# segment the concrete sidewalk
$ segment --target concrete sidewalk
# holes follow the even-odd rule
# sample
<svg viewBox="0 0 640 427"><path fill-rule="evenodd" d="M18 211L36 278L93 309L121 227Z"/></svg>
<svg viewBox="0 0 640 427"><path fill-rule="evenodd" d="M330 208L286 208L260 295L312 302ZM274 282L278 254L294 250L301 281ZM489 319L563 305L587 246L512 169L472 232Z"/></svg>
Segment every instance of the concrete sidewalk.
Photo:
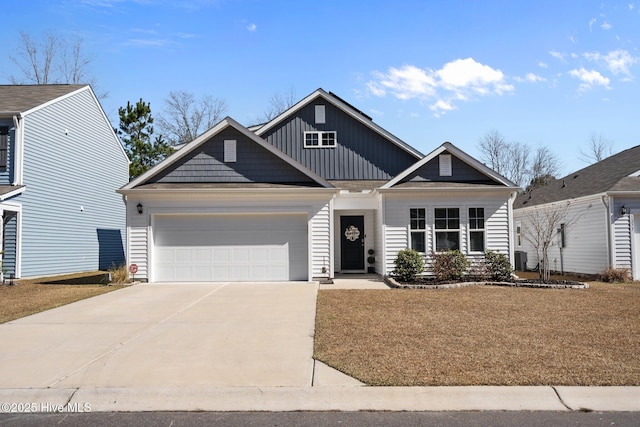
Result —
<svg viewBox="0 0 640 427"><path fill-rule="evenodd" d="M543 386L521 387L350 387L328 386L322 387L172 387L146 388L11 389L0 389L0 402L5 413L5 402L30 403L34 412L89 412L148 411L372 411L551 411L640 411L640 387L553 387Z"/></svg>

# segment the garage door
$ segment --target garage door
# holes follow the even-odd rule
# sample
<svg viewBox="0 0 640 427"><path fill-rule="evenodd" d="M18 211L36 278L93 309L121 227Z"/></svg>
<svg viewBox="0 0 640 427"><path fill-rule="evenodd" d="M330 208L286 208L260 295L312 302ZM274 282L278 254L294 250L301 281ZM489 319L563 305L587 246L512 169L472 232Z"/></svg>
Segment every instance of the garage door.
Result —
<svg viewBox="0 0 640 427"><path fill-rule="evenodd" d="M274 281L307 280L307 216L300 214L228 214L223 215L154 215L154 281Z"/></svg>

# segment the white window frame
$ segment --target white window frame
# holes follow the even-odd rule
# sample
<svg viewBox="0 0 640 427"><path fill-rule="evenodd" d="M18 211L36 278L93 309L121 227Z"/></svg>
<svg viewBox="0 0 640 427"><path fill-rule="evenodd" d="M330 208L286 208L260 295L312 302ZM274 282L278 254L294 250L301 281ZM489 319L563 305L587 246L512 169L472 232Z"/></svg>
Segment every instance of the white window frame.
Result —
<svg viewBox="0 0 640 427"><path fill-rule="evenodd" d="M421 253L426 253L427 249L427 209L420 207L410 207L409 212L409 247L416 250ZM411 212L415 210L421 210L423 214L423 218L416 218L417 221L423 221L423 228L413 228L412 223L413 217ZM421 233L424 239L423 244L424 250L421 251L413 247L413 239L412 237L414 233ZM417 225L419 226L419 222Z"/></svg>
<svg viewBox="0 0 640 427"><path fill-rule="evenodd" d="M337 131L304 131L304 148L335 148L337 145ZM317 135L318 145L313 145L307 144L307 135L311 135L309 134L313 134ZM323 145L323 137L329 134L333 134L333 145Z"/></svg>
<svg viewBox="0 0 640 427"><path fill-rule="evenodd" d="M484 253L486 250L486 218L484 214L486 208L479 206L472 206L467 208L468 218L468 234L467 238L468 246L468 253ZM472 225L471 209L482 209L482 222L483 228L473 228ZM483 247L481 251L471 249L471 234L474 232L482 232L482 245ZM479 216L474 218L480 218Z"/></svg>
<svg viewBox="0 0 640 427"><path fill-rule="evenodd" d="M437 252L443 252L450 249L439 249L437 245L438 245L438 233L446 233L457 232L458 236L458 246L457 250L461 250L461 243L462 243L460 234L461 232L461 220L460 216L461 208L458 206L441 206L434 208L434 216L433 231L434 229L433 244L434 250ZM448 223L450 219L448 215L448 209L458 209L458 229L448 228L449 224ZM447 228L437 228L436 224L437 222L436 211L439 209L443 209L447 210L447 214L445 219Z"/></svg>
<svg viewBox="0 0 640 427"><path fill-rule="evenodd" d="M520 221L516 221L515 226L515 243L516 247L521 248L522 246L522 222Z"/></svg>

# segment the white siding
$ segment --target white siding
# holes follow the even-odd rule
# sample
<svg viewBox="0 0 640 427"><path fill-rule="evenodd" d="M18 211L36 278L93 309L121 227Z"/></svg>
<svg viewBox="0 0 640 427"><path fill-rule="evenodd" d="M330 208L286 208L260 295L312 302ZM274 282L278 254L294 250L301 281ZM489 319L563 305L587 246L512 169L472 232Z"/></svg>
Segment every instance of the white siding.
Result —
<svg viewBox="0 0 640 427"><path fill-rule="evenodd" d="M632 210L636 217L640 211L640 200L632 198L616 198L612 203L612 210L614 219L613 228L614 266L617 268L627 268L631 270L633 265L632 242L632 232L631 215L628 214L624 216L620 216L620 210L623 204L627 208L630 213ZM639 231L635 230L636 234Z"/></svg>
<svg viewBox="0 0 640 427"><path fill-rule="evenodd" d="M608 266L607 217L606 209L599 197L588 197L571 201L566 213L565 249L563 248L561 257L557 239L556 244L549 252L550 268L555 271L562 271L583 274L597 274ZM538 263L538 256L533 246L527 239L527 228L530 227L527 217L528 213L536 209L550 208L550 204L541 206L514 210L514 222L521 221L523 229L523 247L517 249L527 252L528 259L527 268L535 268Z"/></svg>
<svg viewBox="0 0 640 427"><path fill-rule="evenodd" d="M315 213L311 219L311 246L312 278L329 277L330 273L331 258L330 237L330 204L326 203ZM323 267L325 267L325 271L323 273Z"/></svg>
<svg viewBox="0 0 640 427"><path fill-rule="evenodd" d="M485 194L474 194L474 198L467 194L455 197L446 195L426 195L417 193L418 194L386 194L384 198L385 220L384 228L386 249L385 265L383 274L388 274L392 272L395 266L394 261L399 251L409 247L408 235L409 231L409 208L425 208L427 225L426 236L427 253L434 249L434 207L460 207L460 243L461 251L472 258L468 250L468 207L482 207L485 211L485 234L486 250L499 251L508 255L510 250L509 243L509 233L510 227L508 205L508 197Z"/></svg>
<svg viewBox="0 0 640 427"><path fill-rule="evenodd" d="M136 278L154 281L153 273L149 270L153 257L153 233L149 233L150 215L157 214L222 213L303 213L307 215L311 237L309 241L309 255L312 277L326 277L328 273L322 274L322 266L330 267L330 243L330 195L324 193L316 195L300 194L274 194L264 191L259 193L192 194L187 193L138 197L129 195L127 203L128 229L128 262L138 264L139 270ZM143 214L138 214L136 206L140 202L143 206Z"/></svg>

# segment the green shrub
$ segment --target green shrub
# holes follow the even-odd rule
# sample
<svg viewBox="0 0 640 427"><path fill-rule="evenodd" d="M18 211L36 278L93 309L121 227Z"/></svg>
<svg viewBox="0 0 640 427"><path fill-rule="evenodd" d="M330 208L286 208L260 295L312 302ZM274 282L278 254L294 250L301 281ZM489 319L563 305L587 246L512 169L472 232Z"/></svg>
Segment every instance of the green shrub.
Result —
<svg viewBox="0 0 640 427"><path fill-rule="evenodd" d="M613 282L622 283L631 282L631 276L629 270L625 268L614 268L610 267L605 269L599 273L599 280L606 282Z"/></svg>
<svg viewBox="0 0 640 427"><path fill-rule="evenodd" d="M492 280L503 281L507 281L511 279L513 271L509 258L504 254L492 251L486 251L485 256L487 273Z"/></svg>
<svg viewBox="0 0 640 427"><path fill-rule="evenodd" d="M439 252L431 252L432 264L432 271L437 280L456 280L461 278L466 273L470 266L470 263L466 256L458 250L449 250L451 251Z"/></svg>
<svg viewBox="0 0 640 427"><path fill-rule="evenodd" d="M415 280L416 276L420 274L424 271L424 260L422 254L412 249L406 249L398 252L398 254L394 262L395 264L395 268L393 272L394 276L398 277L402 281L409 282Z"/></svg>

